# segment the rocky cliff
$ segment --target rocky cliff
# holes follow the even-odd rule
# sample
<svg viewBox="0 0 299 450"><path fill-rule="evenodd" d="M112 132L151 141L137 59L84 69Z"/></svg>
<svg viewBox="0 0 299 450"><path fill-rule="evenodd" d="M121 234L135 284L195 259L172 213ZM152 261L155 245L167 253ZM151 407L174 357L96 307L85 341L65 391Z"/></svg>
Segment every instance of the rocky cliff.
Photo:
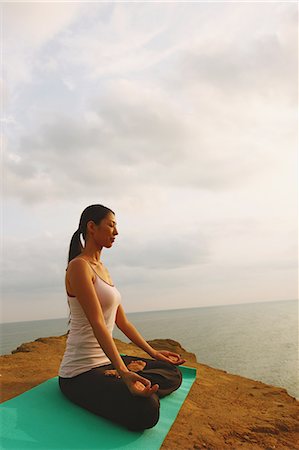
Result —
<svg viewBox="0 0 299 450"><path fill-rule="evenodd" d="M287 393L286 389L265 384L198 363L194 354L187 351L176 341L169 339L156 339L149 342L151 346L157 349L171 350L181 354L187 361L184 365L197 368L197 377L171 429L163 443L161 450L192 450L200 449L219 450L230 449L271 450L299 450L299 402ZM42 338L23 344L10 354L1 356L1 402L10 399L52 377L56 376L65 347L66 335ZM149 358L149 356L132 343L127 344L117 339L113 339L120 353Z"/></svg>

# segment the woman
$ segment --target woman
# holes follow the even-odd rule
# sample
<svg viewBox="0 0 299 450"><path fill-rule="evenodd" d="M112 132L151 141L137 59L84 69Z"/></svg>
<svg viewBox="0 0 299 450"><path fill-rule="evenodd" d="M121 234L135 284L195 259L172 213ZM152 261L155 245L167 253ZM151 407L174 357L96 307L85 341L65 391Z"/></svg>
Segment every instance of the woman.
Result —
<svg viewBox="0 0 299 450"><path fill-rule="evenodd" d="M105 206L96 204L87 207L82 213L78 229L71 239L65 282L71 319L70 331L67 338L66 347L58 373L59 385L62 392L70 401L94 413L135 431L142 430L155 426L159 419L160 405L160 398L171 393L180 387L182 380L181 372L176 366L186 362L178 354L168 351L157 351L146 342L126 316L121 303L121 295L112 282L109 272L100 259L103 247L110 248L118 234L114 212ZM151 356L151 359L120 355L112 337L114 323L132 341ZM82 233L85 244L82 248L80 237Z"/></svg>

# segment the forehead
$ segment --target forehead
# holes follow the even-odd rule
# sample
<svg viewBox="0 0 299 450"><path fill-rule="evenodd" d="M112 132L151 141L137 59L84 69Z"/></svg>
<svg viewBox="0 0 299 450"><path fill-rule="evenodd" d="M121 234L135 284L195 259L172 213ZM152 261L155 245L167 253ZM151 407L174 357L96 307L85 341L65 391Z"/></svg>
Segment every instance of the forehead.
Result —
<svg viewBox="0 0 299 450"><path fill-rule="evenodd" d="M112 223L116 224L115 217L115 215L114 214L109 212L107 216L106 217L106 221L110 222L114 222Z"/></svg>

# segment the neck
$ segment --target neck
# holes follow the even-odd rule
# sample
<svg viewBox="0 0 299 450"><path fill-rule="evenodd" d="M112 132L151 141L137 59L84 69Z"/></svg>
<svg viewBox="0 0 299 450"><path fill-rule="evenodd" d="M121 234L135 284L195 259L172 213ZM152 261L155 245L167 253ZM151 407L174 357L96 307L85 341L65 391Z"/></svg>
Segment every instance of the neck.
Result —
<svg viewBox="0 0 299 450"><path fill-rule="evenodd" d="M89 260L91 262L96 264L100 263L101 265L102 263L100 260L101 252L102 248L99 250L94 251L87 250L89 249L84 248L81 253L80 256L82 256Z"/></svg>

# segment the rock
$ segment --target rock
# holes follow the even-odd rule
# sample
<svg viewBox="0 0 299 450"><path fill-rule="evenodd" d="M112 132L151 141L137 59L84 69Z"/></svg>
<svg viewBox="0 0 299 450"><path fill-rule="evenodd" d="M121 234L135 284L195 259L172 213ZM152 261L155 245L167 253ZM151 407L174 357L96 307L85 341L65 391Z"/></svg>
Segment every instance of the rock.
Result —
<svg viewBox="0 0 299 450"><path fill-rule="evenodd" d="M174 352L179 354L185 359L193 362L197 362L196 357L194 353L187 352L180 344L180 343L171 339L155 339L147 341L154 349L159 350L166 350ZM119 347L118 348L124 348L124 353L126 350L130 355L135 356L141 356L141 351L144 357L150 357L146 352L144 352L140 349L133 343L126 344L122 342L117 339L114 339ZM122 344L125 346L123 347Z"/></svg>
<svg viewBox="0 0 299 450"><path fill-rule="evenodd" d="M160 450L210 449L214 450L237 449L241 448L253 450L268 449L299 450L299 429L298 425L299 413L299 402L287 393L286 389L269 385L208 366L197 361L195 355L182 347L179 342L171 339L154 339L147 342L157 350L169 350L181 354L187 361L184 365L197 368L197 377L176 419L162 445ZM1 402L18 395L50 378L57 376L58 370L65 348L67 333L61 336L41 337L32 342L24 343L7 355L1 355ZM132 343L127 344L117 339L114 339L118 352L130 355L150 358L150 356Z"/></svg>
<svg viewBox="0 0 299 450"><path fill-rule="evenodd" d="M182 347L180 343L174 340L170 339L153 339L155 340L151 340L147 341L151 346L157 350L168 350L179 354L185 359L189 361L197 362L196 355L193 353L187 351Z"/></svg>

